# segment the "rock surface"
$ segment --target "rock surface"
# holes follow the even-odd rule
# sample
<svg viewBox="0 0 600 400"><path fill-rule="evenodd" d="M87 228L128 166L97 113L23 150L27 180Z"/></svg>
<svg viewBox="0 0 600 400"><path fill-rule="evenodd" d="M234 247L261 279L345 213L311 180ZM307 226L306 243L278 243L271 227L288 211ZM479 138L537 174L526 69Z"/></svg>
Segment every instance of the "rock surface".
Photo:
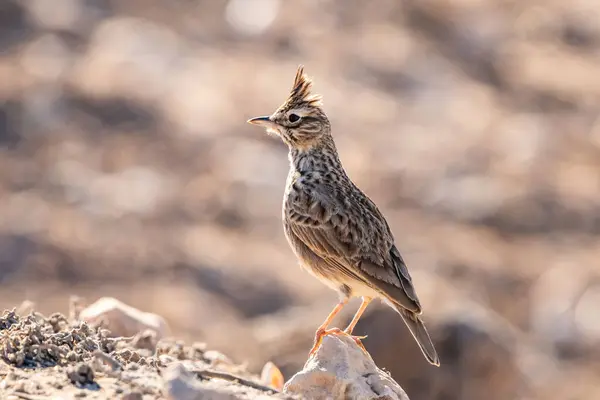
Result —
<svg viewBox="0 0 600 400"><path fill-rule="evenodd" d="M132 336L140 332L147 330L151 330L155 332L158 340L162 338L170 331L166 322L160 315L141 311L128 305L112 297L102 297L92 304L82 310L79 316L82 321L95 324L101 324L115 336Z"/></svg>
<svg viewBox="0 0 600 400"><path fill-rule="evenodd" d="M292 399L294 398L283 394L265 390L260 384L250 383L246 385L242 382L229 381L233 374L226 380L221 379L200 381L195 375L192 368L186 367L185 363L173 363L164 371L163 376L165 383L165 391L170 400L261 400L277 398L280 399Z"/></svg>
<svg viewBox="0 0 600 400"><path fill-rule="evenodd" d="M325 336L322 345L312 358L308 360L303 369L292 377L284 387L284 392L300 395L304 398L317 400L348 399L408 400L408 397L402 388L384 371L378 368L373 361L351 338L344 336Z"/></svg>
<svg viewBox="0 0 600 400"><path fill-rule="evenodd" d="M248 372L245 367L234 363L222 353L212 350L206 350L205 344L197 343L187 347L183 342L166 339L157 341L157 335L143 324L133 337L118 337L105 328L56 313L48 317L34 311L27 315L19 315L14 310L4 312L0 319L0 398L69 398L145 400L169 399L178 400L267 399L272 398L293 399L279 391L281 374L276 366L271 364L264 366L263 379ZM144 315L141 311L112 298L110 304L117 305L109 309L127 310L128 315ZM112 312L104 315L102 326L114 326L124 314Z"/></svg>

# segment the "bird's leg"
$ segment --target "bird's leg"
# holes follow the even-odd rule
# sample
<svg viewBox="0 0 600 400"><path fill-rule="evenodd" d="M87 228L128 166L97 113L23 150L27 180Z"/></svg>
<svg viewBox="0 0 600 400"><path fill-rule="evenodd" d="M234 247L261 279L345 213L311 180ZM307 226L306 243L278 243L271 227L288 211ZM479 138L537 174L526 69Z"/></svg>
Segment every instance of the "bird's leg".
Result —
<svg viewBox="0 0 600 400"><path fill-rule="evenodd" d="M352 320L348 326L343 332L353 338L359 347L363 348L363 351L367 352L364 346L360 340L366 338L366 336L353 336L352 334L353 330L364 312L369 304L373 299L368 297L363 297L361 305L354 316Z"/></svg>
<svg viewBox="0 0 600 400"><path fill-rule="evenodd" d="M346 333L350 335L352 334L353 330L358 322L360 318L372 300L373 299L368 297L364 297L363 296L361 305L354 316L352 320L348 326L344 331Z"/></svg>
<svg viewBox="0 0 600 400"><path fill-rule="evenodd" d="M340 330L336 328L327 331L327 328L331 322L335 317L349 301L349 297L344 297L335 307L328 316L321 326L320 325L315 334L315 339L314 344L309 354L309 357L312 357L317 350L321 344L324 336L334 333L338 333Z"/></svg>

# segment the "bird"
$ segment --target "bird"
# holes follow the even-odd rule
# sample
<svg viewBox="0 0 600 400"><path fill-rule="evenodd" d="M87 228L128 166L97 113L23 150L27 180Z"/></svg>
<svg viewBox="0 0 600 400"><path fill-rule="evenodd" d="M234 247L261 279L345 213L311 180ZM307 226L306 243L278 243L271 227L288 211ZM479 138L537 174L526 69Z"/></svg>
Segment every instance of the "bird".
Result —
<svg viewBox="0 0 600 400"><path fill-rule="evenodd" d="M399 313L429 364L440 366L439 358L422 318L422 306L417 296L411 276L397 247L390 226L374 202L354 184L343 167L332 134L331 123L324 110L322 96L312 92L312 79L304 73L304 68L301 64L297 70L291 92L285 102L270 115L252 118L246 122L265 128L268 134L278 137L288 146L289 169L283 198L282 217L285 236L302 267L339 294L340 300L317 330L309 357L313 357L326 335L349 335L366 351L360 340L366 337L352 335L354 328L372 300L379 299ZM329 328L334 318L353 297L361 297L362 303L346 329Z"/></svg>

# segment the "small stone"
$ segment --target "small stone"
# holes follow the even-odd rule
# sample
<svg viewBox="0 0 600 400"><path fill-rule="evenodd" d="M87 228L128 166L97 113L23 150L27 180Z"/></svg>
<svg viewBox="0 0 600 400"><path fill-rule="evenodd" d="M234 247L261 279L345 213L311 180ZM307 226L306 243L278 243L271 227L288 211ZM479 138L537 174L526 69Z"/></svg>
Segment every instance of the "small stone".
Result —
<svg viewBox="0 0 600 400"><path fill-rule="evenodd" d="M139 370L140 366L138 364L134 363L129 363L126 368L126 369L130 371L134 371Z"/></svg>
<svg viewBox="0 0 600 400"><path fill-rule="evenodd" d="M94 324L106 323L104 328L108 329L114 336L120 336L124 337L133 336L139 333L148 330L155 331L156 341L165 336L169 330L167 323L163 318L156 314L141 311L122 302L114 298L108 297L103 297L80 312L80 316L81 320Z"/></svg>
<svg viewBox="0 0 600 400"><path fill-rule="evenodd" d="M73 383L82 385L94 383L94 372L91 366L85 363L81 363L67 369L67 376L71 381Z"/></svg>
<svg viewBox="0 0 600 400"><path fill-rule="evenodd" d="M120 398L123 400L143 400L143 396L140 392L134 391L135 392L130 392L125 394Z"/></svg>
<svg viewBox="0 0 600 400"><path fill-rule="evenodd" d="M141 358L138 352L133 351L130 356L129 359L129 361L134 363L139 362L140 358Z"/></svg>
<svg viewBox="0 0 600 400"><path fill-rule="evenodd" d="M153 351L156 349L157 341L157 336L155 331L148 329L139 333L133 338L132 342L132 346L137 349L144 349Z"/></svg>
<svg viewBox="0 0 600 400"><path fill-rule="evenodd" d="M158 359L159 365L164 366L166 366L176 361L177 361L177 359L171 356L164 354L163 354L158 357Z"/></svg>
<svg viewBox="0 0 600 400"><path fill-rule="evenodd" d="M204 351L203 358L206 360L212 363L213 364L220 364L220 363L232 365L232 361L226 356L222 353L214 350L209 350L205 352Z"/></svg>
<svg viewBox="0 0 600 400"><path fill-rule="evenodd" d="M121 350L117 353L119 357L128 362L132 354L132 351L129 349L125 349Z"/></svg>

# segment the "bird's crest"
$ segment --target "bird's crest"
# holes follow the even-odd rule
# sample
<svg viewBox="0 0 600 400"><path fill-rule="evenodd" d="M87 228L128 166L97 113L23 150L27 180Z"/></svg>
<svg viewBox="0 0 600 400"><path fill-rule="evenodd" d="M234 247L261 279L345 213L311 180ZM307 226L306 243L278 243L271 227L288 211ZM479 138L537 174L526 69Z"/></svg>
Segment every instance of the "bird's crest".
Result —
<svg viewBox="0 0 600 400"><path fill-rule="evenodd" d="M299 105L307 105L315 107L320 107L322 104L322 99L321 95L311 93L312 85L312 81L304 72L304 68L301 64L298 68L295 78L293 87L287 102L290 105L298 106Z"/></svg>

